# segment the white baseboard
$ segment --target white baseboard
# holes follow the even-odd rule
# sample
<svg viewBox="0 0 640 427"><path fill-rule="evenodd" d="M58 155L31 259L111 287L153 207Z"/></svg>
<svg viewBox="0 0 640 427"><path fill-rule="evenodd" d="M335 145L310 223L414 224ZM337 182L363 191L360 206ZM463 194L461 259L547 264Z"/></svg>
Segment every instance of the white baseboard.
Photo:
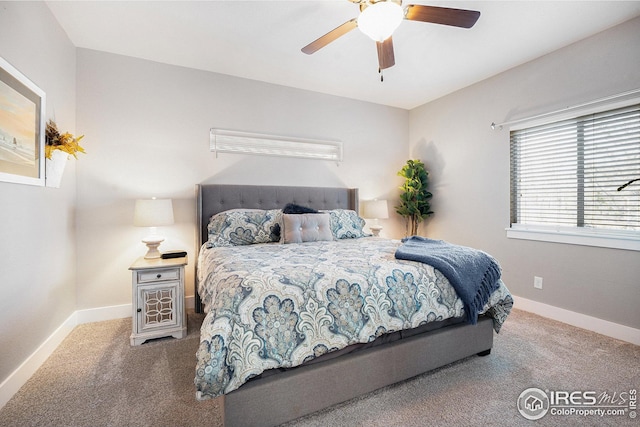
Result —
<svg viewBox="0 0 640 427"><path fill-rule="evenodd" d="M132 304L124 304L122 305L102 307L80 310L76 311L78 319L76 324L80 324L110 320L124 318L132 316ZM185 296L185 309L193 309L195 306L195 296Z"/></svg>
<svg viewBox="0 0 640 427"><path fill-rule="evenodd" d="M12 373L0 385L0 408L2 408L11 398L27 381L47 359L73 329L78 325L87 323L131 317L132 313L132 304L122 304L124 305L110 306L79 310L75 311ZM195 296L187 296L185 299L185 308L192 309L195 307Z"/></svg>
<svg viewBox="0 0 640 427"><path fill-rule="evenodd" d="M579 313L520 297L514 296L514 307L526 311L554 320L614 338L640 346L640 329L637 329Z"/></svg>
<svg viewBox="0 0 640 427"><path fill-rule="evenodd" d="M76 311L78 320L77 325L81 324L124 318L132 316L132 304L122 304L124 305L110 306L79 310Z"/></svg>
<svg viewBox="0 0 640 427"><path fill-rule="evenodd" d="M77 324L77 312L74 312L12 373L0 384L0 408L2 408L11 398L27 381L38 369L60 344L64 339L73 329Z"/></svg>

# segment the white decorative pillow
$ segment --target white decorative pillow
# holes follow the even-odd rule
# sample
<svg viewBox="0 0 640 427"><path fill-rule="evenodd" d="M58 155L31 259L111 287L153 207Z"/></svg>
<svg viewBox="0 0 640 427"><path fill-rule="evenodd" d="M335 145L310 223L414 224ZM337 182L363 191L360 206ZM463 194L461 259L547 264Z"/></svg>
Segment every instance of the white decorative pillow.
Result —
<svg viewBox="0 0 640 427"><path fill-rule="evenodd" d="M330 226L330 214L283 214L283 241L285 244L290 243L297 243L319 241L333 240L333 235Z"/></svg>
<svg viewBox="0 0 640 427"><path fill-rule="evenodd" d="M335 239L344 239L366 237L371 235L363 232L363 228L366 223L364 219L358 216L357 212L353 210L338 209L328 211L331 220L330 223L332 233Z"/></svg>
<svg viewBox="0 0 640 427"><path fill-rule="evenodd" d="M280 240L280 224L282 221L282 211L279 209L268 210L254 209L233 209L227 211L221 212L211 217L208 227L208 237L207 247L233 246L277 242Z"/></svg>

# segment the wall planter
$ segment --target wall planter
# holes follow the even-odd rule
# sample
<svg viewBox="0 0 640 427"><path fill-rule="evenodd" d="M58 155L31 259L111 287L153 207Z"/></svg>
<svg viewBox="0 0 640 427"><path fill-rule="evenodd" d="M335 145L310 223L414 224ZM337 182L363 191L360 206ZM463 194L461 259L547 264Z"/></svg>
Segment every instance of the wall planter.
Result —
<svg viewBox="0 0 640 427"><path fill-rule="evenodd" d="M47 158L45 167L46 179L46 187L59 188L61 183L61 182L64 171L69 155L68 153L58 150L53 150L51 153L51 158Z"/></svg>
<svg viewBox="0 0 640 427"><path fill-rule="evenodd" d="M48 120L46 127L46 132L45 136L46 143L45 147L46 169L46 187L59 188L67 161L70 155L77 158L77 152L85 153L84 149L78 143L84 136L76 137L67 132L60 134L54 121Z"/></svg>

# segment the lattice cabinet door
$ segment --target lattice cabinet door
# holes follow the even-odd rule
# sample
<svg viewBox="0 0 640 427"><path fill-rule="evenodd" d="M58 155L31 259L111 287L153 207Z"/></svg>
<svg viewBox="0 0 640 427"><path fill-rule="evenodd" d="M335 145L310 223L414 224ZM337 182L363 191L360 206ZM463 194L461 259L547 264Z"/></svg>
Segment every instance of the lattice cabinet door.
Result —
<svg viewBox="0 0 640 427"><path fill-rule="evenodd" d="M170 336L177 338L183 338L186 334L186 318L184 308L184 267L187 257L178 259L164 260L160 259L152 260L140 259L129 268L133 271L133 291L132 295L133 317L133 328L130 340L132 345L139 345L149 339Z"/></svg>
<svg viewBox="0 0 640 427"><path fill-rule="evenodd" d="M138 305L137 312L140 328L139 332L145 332L172 326L176 326L178 322L179 313L177 313L177 294L179 287L179 282L169 282L167 283L152 285L142 285L138 287Z"/></svg>

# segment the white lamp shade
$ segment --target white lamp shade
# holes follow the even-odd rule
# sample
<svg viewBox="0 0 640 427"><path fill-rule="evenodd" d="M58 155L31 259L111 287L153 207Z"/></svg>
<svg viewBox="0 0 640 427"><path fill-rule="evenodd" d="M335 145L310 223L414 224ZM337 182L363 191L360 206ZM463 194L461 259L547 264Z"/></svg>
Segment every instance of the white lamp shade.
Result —
<svg viewBox="0 0 640 427"><path fill-rule="evenodd" d="M373 219L385 219L389 218L387 200L372 200L363 202L363 217Z"/></svg>
<svg viewBox="0 0 640 427"><path fill-rule="evenodd" d="M134 226L151 227L170 225L174 223L173 208L171 199L152 199L140 199L135 201Z"/></svg>
<svg viewBox="0 0 640 427"><path fill-rule="evenodd" d="M400 5L392 1L385 1L372 4L362 11L357 21L359 29L370 38L377 42L381 42L390 37L400 24L404 17L404 11Z"/></svg>

